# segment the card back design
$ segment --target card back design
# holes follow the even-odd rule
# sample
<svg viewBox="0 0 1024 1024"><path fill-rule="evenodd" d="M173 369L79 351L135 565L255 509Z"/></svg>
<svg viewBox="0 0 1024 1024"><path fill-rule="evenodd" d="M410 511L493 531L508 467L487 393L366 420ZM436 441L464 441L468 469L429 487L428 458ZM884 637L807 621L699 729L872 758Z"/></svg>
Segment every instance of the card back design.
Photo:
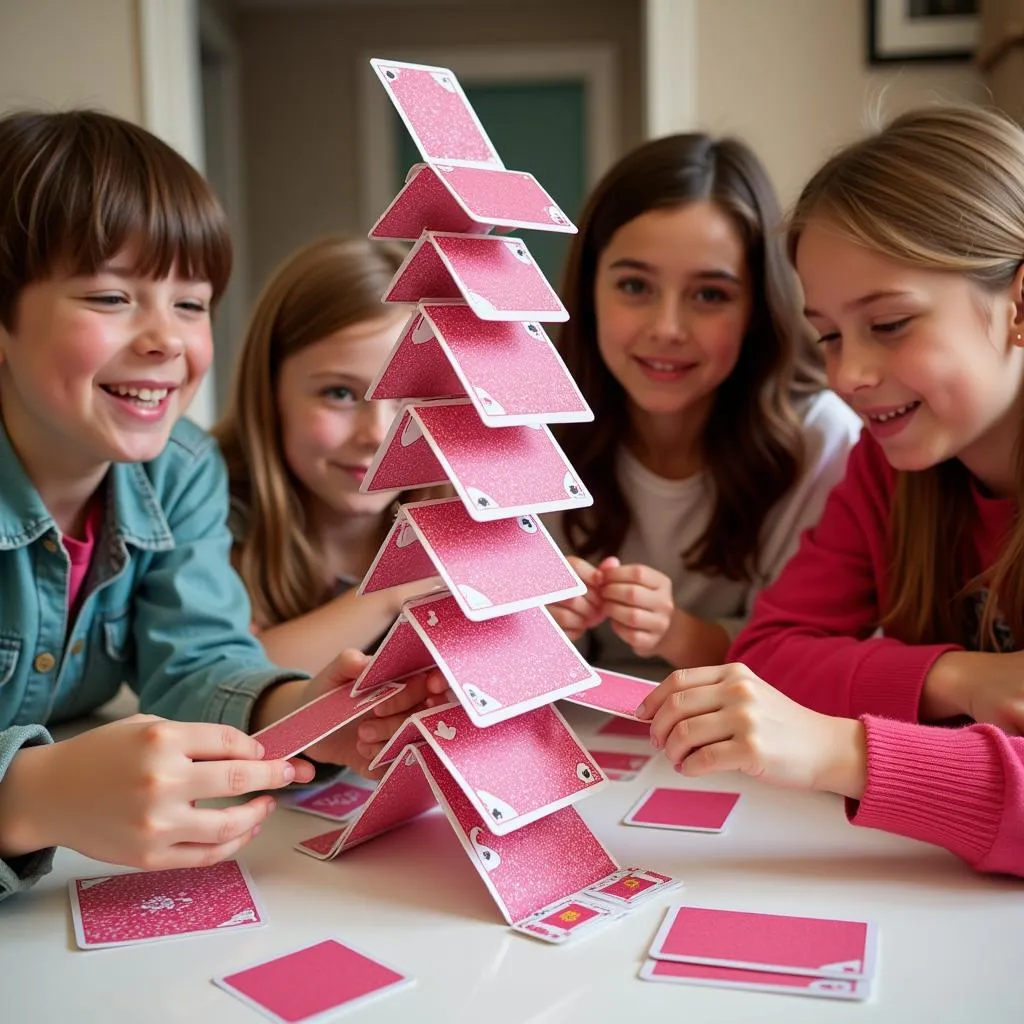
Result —
<svg viewBox="0 0 1024 1024"><path fill-rule="evenodd" d="M738 793L687 789L671 787L654 787L646 792L622 820L624 824L645 827L704 832L722 832L740 798Z"/></svg>
<svg viewBox="0 0 1024 1024"><path fill-rule="evenodd" d="M572 702L611 713L617 717L637 721L635 712L638 707L655 688L657 684L645 679L601 669L594 669L600 681L598 686L594 687L571 698ZM649 733L649 722L644 722L644 734Z"/></svg>

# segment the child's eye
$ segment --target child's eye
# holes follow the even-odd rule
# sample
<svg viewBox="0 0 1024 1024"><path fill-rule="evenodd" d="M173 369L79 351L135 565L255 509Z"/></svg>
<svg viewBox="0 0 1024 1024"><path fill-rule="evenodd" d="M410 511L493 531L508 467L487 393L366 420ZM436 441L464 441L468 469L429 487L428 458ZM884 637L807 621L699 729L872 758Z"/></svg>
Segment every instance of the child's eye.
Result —
<svg viewBox="0 0 1024 1024"><path fill-rule="evenodd" d="M816 344L827 345L840 339L840 335L839 332L831 332L823 334L816 339Z"/></svg>
<svg viewBox="0 0 1024 1024"><path fill-rule="evenodd" d="M616 289L627 295L632 296L638 296L648 294L651 290L649 284L643 278L635 277L627 277L619 280L616 284Z"/></svg>
<svg viewBox="0 0 1024 1024"><path fill-rule="evenodd" d="M885 335L893 335L898 333L910 323L913 318L908 316L900 319L891 321L876 323L872 325L872 329L875 333Z"/></svg>
<svg viewBox="0 0 1024 1024"><path fill-rule="evenodd" d="M357 400L354 392L349 388L341 385L328 387L322 390L321 395L331 401L344 402L353 402Z"/></svg>
<svg viewBox="0 0 1024 1024"><path fill-rule="evenodd" d="M100 293L86 296L88 302L98 305L114 307L121 304L125 304L129 301L126 296L120 293Z"/></svg>
<svg viewBox="0 0 1024 1024"><path fill-rule="evenodd" d="M699 303L718 304L726 302L731 298L730 294L720 287L706 286L696 290L695 297Z"/></svg>
<svg viewBox="0 0 1024 1024"><path fill-rule="evenodd" d="M198 300L184 300L177 303L178 307L191 313L200 314L204 314L209 311L207 305Z"/></svg>

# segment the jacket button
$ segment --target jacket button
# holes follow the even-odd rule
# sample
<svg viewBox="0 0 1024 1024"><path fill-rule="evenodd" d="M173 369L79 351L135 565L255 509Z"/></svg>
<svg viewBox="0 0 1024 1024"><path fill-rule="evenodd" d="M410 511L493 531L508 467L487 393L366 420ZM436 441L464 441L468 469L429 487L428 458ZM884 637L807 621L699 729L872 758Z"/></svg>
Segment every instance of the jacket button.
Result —
<svg viewBox="0 0 1024 1024"><path fill-rule="evenodd" d="M35 657L34 666L37 672L44 673L51 671L56 664L56 660L52 654L48 652L44 652Z"/></svg>
<svg viewBox="0 0 1024 1024"><path fill-rule="evenodd" d="M43 542L43 546L46 551L52 554L56 553L58 549L56 542L49 538L46 538Z"/></svg>
<svg viewBox="0 0 1024 1024"><path fill-rule="evenodd" d="M71 652L73 655L77 655L81 654L84 648L84 642L80 639L72 644Z"/></svg>

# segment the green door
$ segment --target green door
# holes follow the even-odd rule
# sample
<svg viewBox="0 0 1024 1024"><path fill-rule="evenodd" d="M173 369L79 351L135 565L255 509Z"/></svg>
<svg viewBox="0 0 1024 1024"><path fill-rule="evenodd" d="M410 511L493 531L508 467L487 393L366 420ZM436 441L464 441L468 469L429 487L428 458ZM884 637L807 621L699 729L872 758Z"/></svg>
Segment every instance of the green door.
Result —
<svg viewBox="0 0 1024 1024"><path fill-rule="evenodd" d="M507 169L531 172L571 219L576 220L586 195L586 174L585 85L579 80L478 85L459 80ZM514 236L522 238L552 285L559 290L563 266L571 236L537 231L515 231ZM395 114L395 130L398 140L395 191L400 189L410 166L422 159L399 117Z"/></svg>

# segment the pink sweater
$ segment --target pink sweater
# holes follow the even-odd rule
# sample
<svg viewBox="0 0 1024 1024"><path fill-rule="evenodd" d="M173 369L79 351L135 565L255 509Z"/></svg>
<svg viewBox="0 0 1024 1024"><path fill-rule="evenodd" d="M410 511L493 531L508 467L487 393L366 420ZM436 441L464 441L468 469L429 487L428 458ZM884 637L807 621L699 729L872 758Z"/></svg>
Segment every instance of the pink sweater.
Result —
<svg viewBox="0 0 1024 1024"><path fill-rule="evenodd" d="M868 784L862 801L849 807L851 821L945 846L981 870L1024 874L1024 741L987 724L951 729L916 725L923 681L936 658L958 645L908 645L890 638L874 637L888 585L888 529L895 475L874 439L865 435L851 454L846 477L831 494L819 524L805 534L801 546L776 583L761 593L750 623L733 644L728 659L741 662L783 692L808 707L830 715L862 718L868 737ZM989 498L974 492L980 527L974 539L965 583L995 561L1016 512L1013 500Z"/></svg>

